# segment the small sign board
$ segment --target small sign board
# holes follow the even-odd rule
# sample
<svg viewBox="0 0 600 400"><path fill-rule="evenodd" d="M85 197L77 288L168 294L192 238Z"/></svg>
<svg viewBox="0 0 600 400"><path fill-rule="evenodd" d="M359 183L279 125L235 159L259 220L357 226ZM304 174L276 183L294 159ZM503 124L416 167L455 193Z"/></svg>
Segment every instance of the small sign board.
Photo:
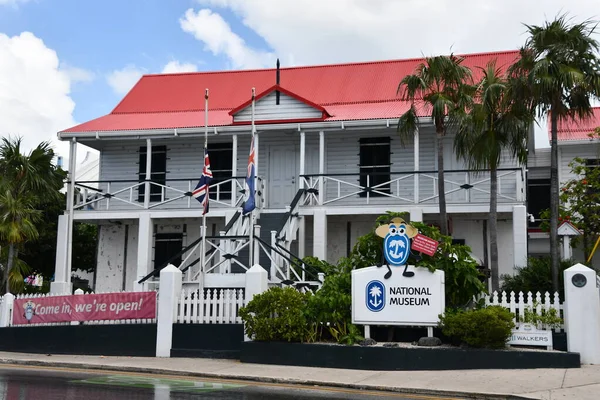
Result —
<svg viewBox="0 0 600 400"><path fill-rule="evenodd" d="M437 250L439 243L435 240L419 233L412 239L412 247L411 245L412 250L426 254L430 256L433 256Z"/></svg>
<svg viewBox="0 0 600 400"><path fill-rule="evenodd" d="M540 330L536 329L533 325L527 324L523 324L517 329L513 329L511 336L507 344L510 345L538 346L547 347L549 350L553 348L553 342L552 331Z"/></svg>
<svg viewBox="0 0 600 400"><path fill-rule="evenodd" d="M400 268L388 278L384 278L384 269L374 266L352 271L352 320L353 324L372 325L401 325L424 326L437 326L440 314L444 313L445 305L444 272L439 269L432 273L426 268L407 267L408 272L415 273L408 278L400 272Z"/></svg>

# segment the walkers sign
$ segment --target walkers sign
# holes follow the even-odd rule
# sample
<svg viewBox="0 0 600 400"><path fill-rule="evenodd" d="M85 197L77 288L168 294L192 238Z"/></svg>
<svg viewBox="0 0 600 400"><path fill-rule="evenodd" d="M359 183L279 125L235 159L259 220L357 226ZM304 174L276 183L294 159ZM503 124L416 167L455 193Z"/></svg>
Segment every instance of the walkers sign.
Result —
<svg viewBox="0 0 600 400"><path fill-rule="evenodd" d="M425 269L407 265L407 271L415 274L408 277L402 274L394 274L385 280L381 268L375 267L352 270L352 322L356 324L373 325L402 325L425 326L437 326L439 319L438 315L443 313L445 306L444 272L439 270L432 273Z"/></svg>

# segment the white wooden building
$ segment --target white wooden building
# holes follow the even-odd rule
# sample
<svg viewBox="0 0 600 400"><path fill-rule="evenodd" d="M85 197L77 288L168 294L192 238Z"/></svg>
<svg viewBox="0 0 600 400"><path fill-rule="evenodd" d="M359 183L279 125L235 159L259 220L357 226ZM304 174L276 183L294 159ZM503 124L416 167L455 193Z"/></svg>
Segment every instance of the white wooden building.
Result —
<svg viewBox="0 0 600 400"><path fill-rule="evenodd" d="M186 285L198 285L201 278L208 287L243 287L243 273L250 264L248 246L254 246L254 259L269 271L271 281L317 281L315 274L289 268L289 259L312 255L333 263L349 252L358 237L372 229L376 217L388 211L409 211L412 220L436 223L438 219L437 167L436 140L432 123L423 112L419 132L403 146L396 131L397 118L409 107L395 93L402 77L415 71L419 59L290 68L158 75L145 75L110 114L58 133L60 140L70 141L73 155L79 142L100 151L100 178L96 181L79 181L71 183L78 202L60 218L54 292L68 291L70 280L69 219L99 224L98 262L95 283L96 291L133 290L151 286L155 278L150 274L169 261L184 270ZM445 171L447 206L452 236L468 245L484 265L485 228L489 210L489 173L470 171L453 154L451 134L445 140ZM526 168L507 157L500 168L498 190L500 274L511 273L515 265L523 265L527 255ZM256 149L259 180L256 241L249 242L249 220L240 216L250 139L250 101L252 88L256 88ZM200 177L203 161L205 88L209 89L208 125L209 129L208 148L214 177L207 223L206 265L200 266L201 205L190 195ZM467 55L464 63L476 70L495 57L499 66L508 66L518 55L517 51Z"/></svg>

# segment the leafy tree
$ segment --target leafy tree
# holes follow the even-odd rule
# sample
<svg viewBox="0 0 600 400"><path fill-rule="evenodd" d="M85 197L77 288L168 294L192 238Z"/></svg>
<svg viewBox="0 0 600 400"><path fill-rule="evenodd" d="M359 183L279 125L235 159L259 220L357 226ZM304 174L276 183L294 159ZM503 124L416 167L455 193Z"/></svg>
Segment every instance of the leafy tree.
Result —
<svg viewBox="0 0 600 400"><path fill-rule="evenodd" d="M401 139L412 137L417 131L419 124L418 117L426 113L432 118L436 133L438 152L438 185L440 216L440 225L442 234L447 235L448 231L444 178L443 141L449 127L453 125L453 115L456 110L462 109L471 103L470 90L471 72L469 68L463 65L464 58L452 55L446 56L427 57L417 68L416 72L403 78L398 86L397 93L401 93L401 99L411 103L410 107L400 118L398 124L398 130Z"/></svg>
<svg viewBox="0 0 600 400"><path fill-rule="evenodd" d="M65 194L57 198L46 199L39 207L42 211L40 220L36 225L40 236L35 240L24 243L21 247L20 256L29 266L32 271L36 271L44 276L44 282L48 282L54 273L57 239L58 217L64 213L66 198ZM76 222L73 227L73 245L72 270L82 270L88 272L94 272L96 265L97 225Z"/></svg>
<svg viewBox="0 0 600 400"><path fill-rule="evenodd" d="M529 36L520 52L520 58L511 68L511 75L515 82L516 89L514 93L518 100L523 101L531 110L542 116L548 115L550 120L551 134L551 146L550 243L554 289L558 291L559 281L558 217L559 213L558 150L557 132L559 124L567 121L588 119L592 114L591 100L600 96L600 76L598 72L599 64L597 56L599 44L593 37L597 25L589 20L576 24L564 14L541 26L533 25L526 25Z"/></svg>
<svg viewBox="0 0 600 400"><path fill-rule="evenodd" d="M581 243L584 253L585 260L587 260L597 239L600 234L600 165L590 165L586 164L586 160L580 158L576 158L569 164L572 172L577 178L568 181L562 186L560 196L561 206L559 212L559 222L568 221L572 223L584 233L580 236L576 236L571 239L571 244L574 248ZM546 210L541 213L542 219L550 213ZM541 229L548 228L548 224L542 224Z"/></svg>
<svg viewBox="0 0 600 400"><path fill-rule="evenodd" d="M529 128L533 120L532 115L522 102L516 101L510 94L511 86L501 69L496 66L496 61L492 60L482 71L482 78L476 85L475 101L470 109L466 110L460 119L459 129L454 142L454 148L457 155L465 160L470 169L481 170L490 170L490 210L489 214L490 234L490 265L493 289L497 290L499 285L498 245L497 230L497 173L504 150L520 162L525 162L527 157L526 144Z"/></svg>
<svg viewBox="0 0 600 400"><path fill-rule="evenodd" d="M8 244L9 249L4 278L6 282L6 290L10 291L13 283L21 282L26 269L22 267L23 263L16 263L21 267L13 271L11 277L11 270L18 256L18 245L28 241L36 239L39 235L36 224L41 216L40 206L45 199L60 198L60 189L63 185L65 173L53 163L54 153L48 142L42 142L27 154L22 153L21 138L2 138L0 142L0 240Z"/></svg>

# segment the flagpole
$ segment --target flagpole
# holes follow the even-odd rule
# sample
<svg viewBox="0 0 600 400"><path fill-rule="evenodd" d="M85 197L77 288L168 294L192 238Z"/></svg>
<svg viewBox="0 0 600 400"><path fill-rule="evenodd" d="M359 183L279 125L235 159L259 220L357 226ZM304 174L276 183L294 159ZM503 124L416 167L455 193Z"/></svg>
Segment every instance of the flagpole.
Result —
<svg viewBox="0 0 600 400"><path fill-rule="evenodd" d="M254 208L251 212L250 217L250 221L249 226L250 230L249 235L249 266L253 268L254 260L254 231L255 215ZM255 89L253 86L252 91L251 116L251 141L252 145L255 146L254 140L255 138ZM255 172L254 189L256 193L256 177L258 173L255 165ZM254 197L254 202L256 202L256 197ZM254 147L255 153L257 149Z"/></svg>
<svg viewBox="0 0 600 400"><path fill-rule="evenodd" d="M206 241L206 210L207 209L203 208L202 222L202 226L201 230L202 238L201 254L200 259L201 265L200 263L201 288L205 287L204 286L205 278L205 267ZM205 155L207 151L208 131L208 105L209 91L207 87L205 90L205 124L204 145L204 149L202 161L203 169L204 172ZM209 192L207 187L206 194L206 201L209 201Z"/></svg>

